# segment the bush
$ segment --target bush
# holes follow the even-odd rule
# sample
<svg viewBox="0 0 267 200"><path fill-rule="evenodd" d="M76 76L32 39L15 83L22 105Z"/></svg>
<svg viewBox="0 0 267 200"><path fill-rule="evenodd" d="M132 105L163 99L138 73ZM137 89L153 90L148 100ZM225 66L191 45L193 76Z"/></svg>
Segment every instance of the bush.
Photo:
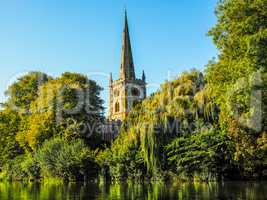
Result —
<svg viewBox="0 0 267 200"><path fill-rule="evenodd" d="M230 176L237 175L233 163L233 159L230 152L234 150L229 147L233 146L227 135L213 128L207 128L202 130L202 132L187 136L175 138L171 143L166 146L169 164L172 168L176 168L176 172L180 177L185 178L191 178L203 180L212 180L217 179L226 178Z"/></svg>
<svg viewBox="0 0 267 200"><path fill-rule="evenodd" d="M26 155L24 155L18 156L12 160L11 160L4 166L3 170L3 174L5 174L7 179L16 180L35 179L41 178L40 177L40 168L34 157L30 154Z"/></svg>
<svg viewBox="0 0 267 200"><path fill-rule="evenodd" d="M83 140L79 140L67 141L63 139L58 138L54 138L45 142L41 148L37 152L36 157L39 164L42 172L45 177L59 177L64 179L73 180L83 180L89 177L97 177L99 167L95 160L95 153L88 149L82 141Z"/></svg>

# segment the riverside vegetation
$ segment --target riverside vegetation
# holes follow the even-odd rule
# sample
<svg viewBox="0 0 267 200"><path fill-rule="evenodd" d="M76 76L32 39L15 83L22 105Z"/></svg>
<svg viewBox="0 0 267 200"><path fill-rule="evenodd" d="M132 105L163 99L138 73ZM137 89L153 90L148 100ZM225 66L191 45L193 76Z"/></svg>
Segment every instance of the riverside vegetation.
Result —
<svg viewBox="0 0 267 200"><path fill-rule="evenodd" d="M2 106L0 114L0 159L1 179L8 179L17 180L56 177L66 180L86 180L100 175L118 180L125 179L151 180L182 179L214 180L235 179L263 179L267 177L267 152L266 113L267 97L266 93L267 47L267 0L223 0L218 3L216 14L218 19L217 23L208 33L212 38L219 52L218 58L209 62L202 73L196 70L185 72L172 81L168 81L161 85L160 89L142 102L136 104L123 123L118 137L112 144L102 141L100 133L96 130L88 135L89 130L81 132L81 124L100 124L104 122L104 114L103 101L100 97L101 87L95 82L80 74L74 73L65 73L56 79L40 72L33 72L21 77L6 90L7 100ZM79 113L63 112L77 107L79 92L88 94L83 101L90 101L90 107L85 104L79 105Z"/></svg>

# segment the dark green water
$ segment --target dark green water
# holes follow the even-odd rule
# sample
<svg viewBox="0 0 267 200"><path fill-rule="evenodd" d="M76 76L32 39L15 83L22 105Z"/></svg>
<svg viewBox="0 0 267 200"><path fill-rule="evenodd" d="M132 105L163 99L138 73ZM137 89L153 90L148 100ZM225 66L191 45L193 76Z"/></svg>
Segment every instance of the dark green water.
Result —
<svg viewBox="0 0 267 200"><path fill-rule="evenodd" d="M267 182L238 182L216 183L179 183L170 185L161 183L151 184L124 183L118 184L100 184L93 183L85 184L71 183L67 184L55 183L31 183L29 184L4 182L0 184L0 199L3 200L31 200L35 199L46 200L55 200L59 199L66 200L74 199L76 200L81 199L96 200L129 200L146 199L151 200L158 199L162 199L199 200L217 200L215 199L224 200L267 200Z"/></svg>

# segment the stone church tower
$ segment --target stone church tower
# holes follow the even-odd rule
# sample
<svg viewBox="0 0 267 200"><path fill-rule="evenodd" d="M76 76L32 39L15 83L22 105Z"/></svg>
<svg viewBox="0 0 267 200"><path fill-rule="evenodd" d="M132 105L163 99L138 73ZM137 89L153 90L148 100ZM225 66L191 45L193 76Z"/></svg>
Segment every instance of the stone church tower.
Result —
<svg viewBox="0 0 267 200"><path fill-rule="evenodd" d="M122 121L127 115L130 110L135 103L142 100L146 97L146 83L144 70L141 79L137 79L135 75L134 63L133 60L131 47L129 31L126 10L125 13L125 21L122 39L121 62L119 80L113 80L111 73L110 78L110 83L109 88L110 92L109 105L109 120L118 120Z"/></svg>

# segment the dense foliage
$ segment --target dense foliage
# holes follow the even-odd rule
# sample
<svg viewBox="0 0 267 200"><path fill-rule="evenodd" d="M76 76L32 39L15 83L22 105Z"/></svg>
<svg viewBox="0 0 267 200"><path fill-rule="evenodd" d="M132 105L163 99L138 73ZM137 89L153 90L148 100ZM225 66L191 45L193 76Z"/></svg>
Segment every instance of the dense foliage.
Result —
<svg viewBox="0 0 267 200"><path fill-rule="evenodd" d="M228 135L235 144L234 157L238 164L242 176L257 177L267 176L267 164L266 121L267 117L266 113L267 97L267 78L266 74L267 66L267 0L226 0L220 2L216 11L218 21L208 34L213 38L215 44L219 50L219 56L218 60L211 62L206 69L207 88L211 90L215 101L221 108L219 128Z"/></svg>
<svg viewBox="0 0 267 200"><path fill-rule="evenodd" d="M228 138L224 133L220 133L217 126L219 110L216 105L211 103L209 99L208 92L204 88L204 80L203 75L194 69L192 72L183 74L175 80L167 82L161 86L160 90L144 101L133 108L123 126L119 137L113 144L106 154L107 159L105 164L109 166L111 176L115 178L121 178L125 177L134 178L148 178L159 179L167 177L171 174L178 174L180 178L200 177L201 179L216 178L221 178L229 175L232 165L230 164L232 160L231 155L228 154L231 146Z"/></svg>
<svg viewBox="0 0 267 200"><path fill-rule="evenodd" d="M7 92L6 92L8 99L0 113L0 129L1 133L0 154L0 166L4 174L8 172L8 176L13 179L34 178L53 176L60 177L66 179L82 179L88 177L90 170L97 170L97 164L95 163L89 147L95 149L102 146L102 141L99 132L95 129L99 124L103 122L103 101L100 97L101 87L98 86L95 81L89 80L86 76L75 73L65 73L60 77L55 79L39 72L32 72L20 78L10 86Z"/></svg>
<svg viewBox="0 0 267 200"><path fill-rule="evenodd" d="M107 162L110 167L110 172L114 177L127 176L137 177L141 176L156 177L169 170L182 177L191 177L204 179L223 178L263 178L267 176L267 158L266 111L267 97L266 93L267 45L267 0L220 0L216 10L218 20L216 25L210 30L209 34L213 39L219 51L218 59L211 61L205 69L205 86L202 78L191 78L195 73L183 75L178 79L163 85L161 90L133 109L126 121L120 137L111 147ZM179 128L178 132L167 131L166 127L169 122L178 122ZM202 87L198 87L199 82L202 82Z"/></svg>
<svg viewBox="0 0 267 200"><path fill-rule="evenodd" d="M0 112L0 131L1 135L0 140L0 167L2 167L5 163L14 158L22 152L21 148L19 146L18 142L15 140L16 134L18 131L18 127L20 122L20 118L17 114L17 113L9 109L3 110L5 111Z"/></svg>
<svg viewBox="0 0 267 200"><path fill-rule="evenodd" d="M91 178L97 175L98 169L99 168L95 160L96 154L87 147L82 141L83 140L78 140L68 141L56 138L51 140L46 141L43 145L37 152L35 156L37 161L39 164L43 174L47 176L52 176L60 177L64 179L83 180L83 178L89 177Z"/></svg>
<svg viewBox="0 0 267 200"><path fill-rule="evenodd" d="M8 98L6 105L11 108L21 112L28 112L30 108L31 103L38 97L38 90L39 86L40 86L48 81L48 80L52 78L43 73L39 72L31 72L21 77L19 77L17 81L11 85L10 85L5 94Z"/></svg>
<svg viewBox="0 0 267 200"><path fill-rule="evenodd" d="M54 177L72 180L83 180L97 176L101 171L103 175L117 179L152 179L156 180L168 178L197 179L203 180L267 178L267 172L267 105L267 56L267 0L220 0L216 9L217 23L209 32L219 52L218 58L209 62L204 73L194 70L183 73L175 79L162 84L159 90L140 103L136 103L122 124L118 138L109 146L102 141L99 128L104 123L103 108L103 101L100 97L101 87L95 82L80 74L74 73L65 73L56 79L40 72L33 72L21 77L9 87L6 93L8 101L3 104L0 113L0 178L7 177L14 179Z"/></svg>

